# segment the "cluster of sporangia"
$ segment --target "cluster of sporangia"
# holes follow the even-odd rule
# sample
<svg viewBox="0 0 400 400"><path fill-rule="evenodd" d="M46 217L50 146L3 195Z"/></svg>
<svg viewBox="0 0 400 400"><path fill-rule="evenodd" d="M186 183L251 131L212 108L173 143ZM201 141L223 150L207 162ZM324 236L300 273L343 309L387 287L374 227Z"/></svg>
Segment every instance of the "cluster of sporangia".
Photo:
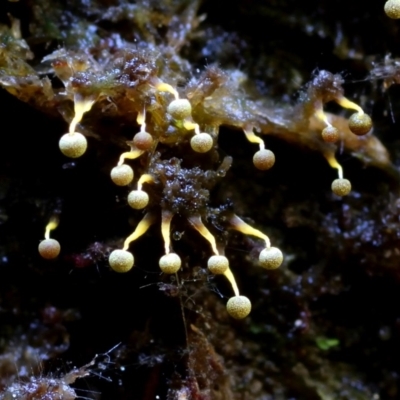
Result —
<svg viewBox="0 0 400 400"><path fill-rule="evenodd" d="M240 319L245 317L251 312L251 302L247 297L241 296L228 260L217 247L216 239L203 223L199 215L188 219L189 224L202 235L210 244L213 253L208 260L208 269L211 274L223 274L229 281L233 288L234 296L229 299L226 306L228 312L233 318ZM195 131L189 143L193 151L199 153L207 153L214 147L212 135L200 131L200 127L192 118L192 106L188 99L180 98L178 92L168 84L161 82L154 86L158 92L170 92L172 100L165 111L188 131ZM146 110L138 114L137 121L141 130L134 135L132 142L128 142L130 150L121 154L118 164L111 170L111 179L117 186L126 186L132 184L134 177L134 170L125 161L135 159L154 148L155 141L151 133L146 130ZM74 105L75 115L69 127L69 132L61 137L59 145L61 151L66 157L75 158L82 156L86 152L87 144L85 136L75 130L76 126L81 120L85 112L89 111L94 103L93 99L87 100L79 96L75 96ZM120 273L129 271L134 266L134 256L129 250L130 244L144 234L154 221L154 215L148 212L139 223L132 234L125 239L122 249L113 250L109 257L109 263L112 269ZM250 226L235 215L230 222L232 228L245 234L261 238L265 243L265 248L259 253L259 264L266 269L276 269L282 264L283 256L279 249L271 246L269 238L260 231ZM170 227L173 213L163 210L161 217L161 230L164 243L165 253L159 260L159 267L164 274L176 274L181 267L181 259L178 254L171 252ZM349 120L350 130L357 135L364 135L370 131L372 125L370 117L357 105L340 96L336 101L344 107L356 110ZM275 157L273 152L265 148L263 140L249 130L244 131L248 141L259 144L259 150L254 154L253 161L255 168L262 170L268 170L275 164ZM128 205L137 211L146 208L149 202L149 195L143 189L143 184L153 184L156 177L146 173L138 178L136 190L130 191L127 199ZM60 251L60 244L55 240L50 238L50 231L57 227L57 221L52 219L46 227L45 238L39 245L39 252L43 258L50 259L57 257ZM326 126L322 132L322 139L331 143L336 142L340 137L338 129L331 125L322 109L316 110L316 116L324 121ZM339 178L332 182L332 191L339 196L347 195L351 189L350 181L344 179L341 166L336 162L330 164L339 170Z"/></svg>

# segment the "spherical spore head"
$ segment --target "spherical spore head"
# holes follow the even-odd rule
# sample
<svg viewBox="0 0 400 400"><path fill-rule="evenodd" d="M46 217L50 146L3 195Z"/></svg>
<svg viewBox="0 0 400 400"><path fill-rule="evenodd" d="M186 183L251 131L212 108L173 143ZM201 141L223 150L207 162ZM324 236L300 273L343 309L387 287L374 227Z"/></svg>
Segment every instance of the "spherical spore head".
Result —
<svg viewBox="0 0 400 400"><path fill-rule="evenodd" d="M56 258L59 254L61 249L60 243L57 240L53 239L46 239L42 241L41 241L38 247L39 254L45 259L52 259Z"/></svg>
<svg viewBox="0 0 400 400"><path fill-rule="evenodd" d="M372 128L372 121L369 115L367 114L355 113L349 118L348 125L349 123L349 128L351 132L358 136L362 136L368 133Z"/></svg>
<svg viewBox="0 0 400 400"><path fill-rule="evenodd" d="M168 106L167 111L174 119L179 120L183 120L191 115L192 109L190 102L186 99L176 99L171 102Z"/></svg>
<svg viewBox="0 0 400 400"><path fill-rule="evenodd" d="M283 261L283 255L280 249L275 247L268 247L270 248L266 248L260 252L259 259L260 265L264 268L269 270L274 269L276 269L280 267Z"/></svg>
<svg viewBox="0 0 400 400"><path fill-rule="evenodd" d="M134 145L140 150L146 151L151 149L153 145L154 141L152 135L147 132L143 131L140 131L134 136L133 141Z"/></svg>
<svg viewBox="0 0 400 400"><path fill-rule="evenodd" d="M275 163L275 157L274 153L270 150L266 149L261 149L254 154L253 159L253 163L256 168L260 170L267 170L271 168Z"/></svg>
<svg viewBox="0 0 400 400"><path fill-rule="evenodd" d="M160 258L159 262L159 266L162 272L166 274L173 274L177 272L180 269L181 265L181 259L178 255L174 253L170 253L165 255Z"/></svg>
<svg viewBox="0 0 400 400"><path fill-rule="evenodd" d="M123 164L113 168L111 171L111 178L114 183L119 186L125 186L131 183L134 177L134 173L132 168L128 165L127 164Z"/></svg>
<svg viewBox="0 0 400 400"><path fill-rule="evenodd" d="M195 152L201 153L205 153L212 149L213 144L213 140L211 136L207 133L201 133L194 135L191 139L190 144L192 148Z"/></svg>
<svg viewBox="0 0 400 400"><path fill-rule="evenodd" d="M400 19L400 1L398 0L389 0L385 3L384 8L384 10L387 16L392 19Z"/></svg>
<svg viewBox="0 0 400 400"><path fill-rule="evenodd" d="M339 130L333 126L331 125L324 128L321 133L323 140L328 143L335 143L338 141L339 137Z"/></svg>
<svg viewBox="0 0 400 400"><path fill-rule="evenodd" d="M349 194L351 190L351 184L349 180L341 178L337 179L335 179L332 183L331 188L333 193L339 196L345 196Z"/></svg>
<svg viewBox="0 0 400 400"><path fill-rule="evenodd" d="M128 198L128 204L134 209L135 209L139 210L144 208L148 205L149 201L149 197L147 193L141 190L134 190L129 193Z"/></svg>
<svg viewBox="0 0 400 400"><path fill-rule="evenodd" d="M133 267L134 263L134 258L133 254L125 250L123 250L117 249L119 250L115 250L110 254L109 259L109 264L112 269L117 272L122 273L127 272Z"/></svg>
<svg viewBox="0 0 400 400"><path fill-rule="evenodd" d="M216 275L219 274L224 274L229 267L229 263L228 259L224 256L220 255L212 255L208 260L208 264L207 262L208 269L211 273Z"/></svg>
<svg viewBox="0 0 400 400"><path fill-rule="evenodd" d="M249 299L247 297L243 296L234 296L229 299L226 305L227 311L231 317L235 318L236 319L242 319L246 317L250 314L251 310L251 303Z"/></svg>
<svg viewBox="0 0 400 400"><path fill-rule="evenodd" d="M70 134L71 133L64 134L61 138L59 142L59 147L62 153L66 156L70 158L77 158L82 156L85 152L87 148L87 141L84 135L78 132L77 132Z"/></svg>

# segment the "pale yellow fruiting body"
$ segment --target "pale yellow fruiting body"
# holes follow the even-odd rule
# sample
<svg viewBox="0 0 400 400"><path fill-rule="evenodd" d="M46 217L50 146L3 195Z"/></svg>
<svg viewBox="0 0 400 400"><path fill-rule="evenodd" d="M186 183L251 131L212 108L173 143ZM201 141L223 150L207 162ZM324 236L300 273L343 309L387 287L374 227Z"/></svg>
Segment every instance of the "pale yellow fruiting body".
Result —
<svg viewBox="0 0 400 400"><path fill-rule="evenodd" d="M398 0L389 0L385 3L384 8L384 10L387 16L392 19L400 19L400 1Z"/></svg>
<svg viewBox="0 0 400 400"><path fill-rule="evenodd" d="M351 184L349 180L343 178L335 179L332 183L331 188L334 194L338 195L339 196L345 196L349 194L351 190Z"/></svg>
<svg viewBox="0 0 400 400"><path fill-rule="evenodd" d="M227 311L231 317L235 318L236 319L242 319L246 317L250 314L251 310L251 303L249 299L247 297L238 295L237 296L231 297L228 301L226 305Z"/></svg>
<svg viewBox="0 0 400 400"><path fill-rule="evenodd" d="M208 269L211 273L216 275L219 274L224 274L229 267L229 263L228 259L224 256L220 255L214 255L209 258L207 265Z"/></svg>
<svg viewBox="0 0 400 400"><path fill-rule="evenodd" d="M134 232L125 239L123 247L123 250L128 250L129 247L131 243L146 233L150 226L154 223L155 219L155 215L149 211L142 219L136 227L134 231Z"/></svg>
<svg viewBox="0 0 400 400"><path fill-rule="evenodd" d="M176 89L169 84L161 81L159 81L155 86L156 89L161 92L168 92L174 95L175 99L179 99L179 94Z"/></svg>
<svg viewBox="0 0 400 400"><path fill-rule="evenodd" d="M159 261L159 266L162 272L166 274L173 274L177 272L181 267L181 260L179 256L177 254L173 253L169 253L161 257Z"/></svg>
<svg viewBox="0 0 400 400"><path fill-rule="evenodd" d="M56 240L51 238L41 241L38 247L39 254L45 259L52 259L56 258L59 254L61 249L60 243Z"/></svg>
<svg viewBox="0 0 400 400"><path fill-rule="evenodd" d="M87 141L84 135L80 133L76 132L71 134L70 133L64 134L61 138L59 142L59 147L62 153L66 156L72 158L77 158L83 155L87 148Z"/></svg>
<svg viewBox="0 0 400 400"><path fill-rule="evenodd" d="M127 272L133 267L134 263L134 258L133 254L125 250L121 250L117 249L119 250L115 250L110 254L109 259L109 264L112 269L117 272L122 273Z"/></svg>
<svg viewBox="0 0 400 400"><path fill-rule="evenodd" d="M369 115L364 113L355 113L349 118L348 125L349 123L349 128L351 132L358 136L362 136L368 133L372 128L372 121Z"/></svg>
<svg viewBox="0 0 400 400"><path fill-rule="evenodd" d="M146 151L151 149L153 145L154 141L152 135L147 132L144 131L140 131L134 136L133 140L133 144L140 150Z"/></svg>
<svg viewBox="0 0 400 400"><path fill-rule="evenodd" d="M128 198L128 204L134 209L135 209L139 210L144 208L148 205L149 201L149 197L147 193L141 190L134 190L129 193Z"/></svg>
<svg viewBox="0 0 400 400"><path fill-rule="evenodd" d="M331 125L329 125L322 130L321 134L324 141L328 143L336 143L339 139L339 130L333 126Z"/></svg>
<svg viewBox="0 0 400 400"><path fill-rule="evenodd" d="M261 149L254 154L253 159L253 163L256 168L260 170L267 170L271 168L275 163L275 157L274 153L270 150L266 149Z"/></svg>
<svg viewBox="0 0 400 400"><path fill-rule="evenodd" d="M218 255L219 254L217 248L217 246L215 238L212 234L204 224L202 220L200 215L194 215L190 217L189 216L188 221L194 229L200 233L209 243L214 253L214 254Z"/></svg>
<svg viewBox="0 0 400 400"><path fill-rule="evenodd" d="M268 247L270 248L266 248L260 252L259 259L260 265L264 268L269 270L274 269L276 269L280 267L283 261L283 255L280 249L279 249L275 247Z"/></svg>
<svg viewBox="0 0 400 400"><path fill-rule="evenodd" d="M44 237L46 238L44 239L50 239L50 232L57 228L59 223L59 219L57 215L54 215L49 221L47 225L46 225Z"/></svg>
<svg viewBox="0 0 400 400"><path fill-rule="evenodd" d="M229 220L230 227L246 235L251 235L259 238L265 241L265 243L266 247L270 247L270 241L269 237L262 232L248 224L236 215L234 214Z"/></svg>
<svg viewBox="0 0 400 400"><path fill-rule="evenodd" d="M190 142L192 149L196 152L201 153L205 153L212 149L213 144L213 140L211 136L207 133L200 133L193 136Z"/></svg>
<svg viewBox="0 0 400 400"><path fill-rule="evenodd" d="M183 120L188 117L191 116L192 108L190 102L186 99L176 99L171 102L168 106L167 111L174 119L179 120Z"/></svg>
<svg viewBox="0 0 400 400"><path fill-rule="evenodd" d="M125 186L129 184L133 181L134 175L133 169L128 165L127 164L123 164L113 168L111 171L111 178L114 183L119 186Z"/></svg>

